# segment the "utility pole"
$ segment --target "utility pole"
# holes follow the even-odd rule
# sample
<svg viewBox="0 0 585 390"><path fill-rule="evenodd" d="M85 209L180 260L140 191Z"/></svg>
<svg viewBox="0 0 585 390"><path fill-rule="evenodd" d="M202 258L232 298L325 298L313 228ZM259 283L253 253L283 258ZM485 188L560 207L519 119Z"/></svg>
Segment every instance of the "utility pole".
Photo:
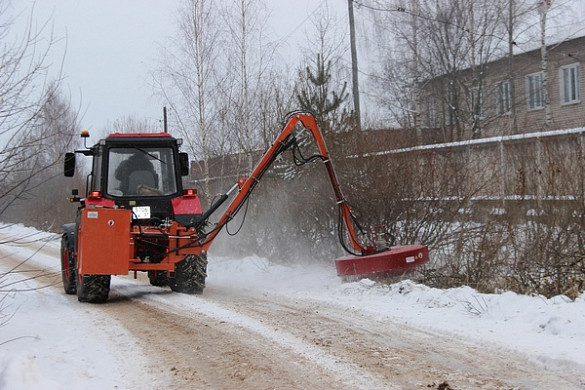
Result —
<svg viewBox="0 0 585 390"><path fill-rule="evenodd" d="M353 0L348 0L348 12L349 16L350 36L350 45L352 61L352 85L353 93L354 109L354 113L356 121L356 127L359 132L361 129L361 121L360 104L359 97L358 74L358 68L357 55L356 42L355 25L353 9Z"/></svg>

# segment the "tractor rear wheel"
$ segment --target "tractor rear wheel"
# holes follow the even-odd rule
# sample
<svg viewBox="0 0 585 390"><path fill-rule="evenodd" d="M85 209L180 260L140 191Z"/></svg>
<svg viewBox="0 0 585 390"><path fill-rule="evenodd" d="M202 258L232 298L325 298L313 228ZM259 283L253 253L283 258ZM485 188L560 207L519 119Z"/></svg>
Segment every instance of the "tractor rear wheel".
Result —
<svg viewBox="0 0 585 390"><path fill-rule="evenodd" d="M61 263L62 279L64 290L66 294L76 294L76 260L71 249L70 249L65 236L63 236L61 240Z"/></svg>
<svg viewBox="0 0 585 390"><path fill-rule="evenodd" d="M100 303L105 302L108 298L110 287L111 275L82 275L77 278L77 294L79 302Z"/></svg>
<svg viewBox="0 0 585 390"><path fill-rule="evenodd" d="M184 260L176 264L174 276L169 278L169 284L172 290L172 291L190 294L201 294L205 286L205 281L207 274L207 259L206 255L187 255Z"/></svg>

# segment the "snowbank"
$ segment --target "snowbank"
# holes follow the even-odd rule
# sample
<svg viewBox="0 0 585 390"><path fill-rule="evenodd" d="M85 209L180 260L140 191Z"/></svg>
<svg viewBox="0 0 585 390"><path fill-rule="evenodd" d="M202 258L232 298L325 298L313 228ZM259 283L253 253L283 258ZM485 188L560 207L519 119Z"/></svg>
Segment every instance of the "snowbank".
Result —
<svg viewBox="0 0 585 390"><path fill-rule="evenodd" d="M531 358L547 364L577 364L585 366L585 354L582 349L585 344L585 297L581 296L574 301L562 295L548 299L542 296L527 296L509 292L498 294L482 294L469 287L454 288L445 290L427 287L407 280L391 285L377 283L367 279L352 283L343 283L334 276L335 268L322 266L291 268L271 264L265 259L251 257L242 260L220 259L210 262L209 281L219 284L224 288L233 288L250 291L260 290L277 294L294 295L306 300L315 300L361 312L375 318L401 322L418 328L441 333L483 344L519 350Z"/></svg>

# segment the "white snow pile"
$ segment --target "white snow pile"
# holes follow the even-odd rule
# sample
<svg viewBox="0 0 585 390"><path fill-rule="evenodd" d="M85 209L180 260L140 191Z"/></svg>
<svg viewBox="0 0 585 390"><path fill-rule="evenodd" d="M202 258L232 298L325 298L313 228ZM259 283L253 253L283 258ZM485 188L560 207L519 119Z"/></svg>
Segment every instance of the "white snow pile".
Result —
<svg viewBox="0 0 585 390"><path fill-rule="evenodd" d="M448 334L477 343L519 350L533 359L549 363L568 363L582 365L585 370L585 298L583 294L574 301L565 296L558 296L548 299L542 296L529 296L508 292L497 294L482 294L469 287L462 287L443 290L429 287L406 280L391 285L378 283L367 279L352 283L344 283L334 275L335 269L323 266L291 268L271 264L264 259L250 257L242 260L221 259L210 263L210 280L216 280L227 288L246 289L257 289L258 283L268 292L297 296L306 300L316 300L358 311L374 318L404 323L417 328Z"/></svg>
<svg viewBox="0 0 585 390"><path fill-rule="evenodd" d="M235 289L248 294L278 295L340 307L349 312L357 312L373 319L397 322L481 344L516 350L543 364L570 365L585 370L585 299L583 295L573 301L561 295L550 299L540 296L525 296L510 292L498 294L482 294L468 287L441 290L414 283L408 280L390 285L364 280L353 283L344 283L336 276L334 267L321 265L287 267L273 264L264 259L253 257L241 259L216 258L210 257L207 285L209 289ZM11 283L28 277L22 273L6 273L10 270L3 259L0 263L0 389L18 390L79 388L92 389L139 388L147 371L138 346L120 325L109 322L98 327L103 333L96 332L96 325L109 319L96 317L88 304L71 305L71 298L65 295L60 288L42 288L33 280ZM15 253L29 257L29 261L59 273L58 236L40 232L18 225L0 225L0 259ZM2 242L3 231L33 239L45 239L50 250L32 251L24 242ZM56 283L61 283L57 274Z"/></svg>

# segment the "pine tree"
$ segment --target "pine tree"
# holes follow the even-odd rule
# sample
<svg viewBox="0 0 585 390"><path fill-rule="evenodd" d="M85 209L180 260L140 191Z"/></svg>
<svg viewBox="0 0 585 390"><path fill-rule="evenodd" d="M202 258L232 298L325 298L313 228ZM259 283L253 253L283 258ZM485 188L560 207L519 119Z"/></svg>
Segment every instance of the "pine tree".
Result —
<svg viewBox="0 0 585 390"><path fill-rule="evenodd" d="M340 93L331 89L331 60L325 65L321 55L317 53L317 58L314 70L309 66L305 67L305 72L300 72L300 88L297 84L296 93L297 101L301 109L312 112L315 116L323 130L328 130L328 123L332 121L337 122L337 111L348 98L348 94L346 91L347 83L344 83Z"/></svg>

